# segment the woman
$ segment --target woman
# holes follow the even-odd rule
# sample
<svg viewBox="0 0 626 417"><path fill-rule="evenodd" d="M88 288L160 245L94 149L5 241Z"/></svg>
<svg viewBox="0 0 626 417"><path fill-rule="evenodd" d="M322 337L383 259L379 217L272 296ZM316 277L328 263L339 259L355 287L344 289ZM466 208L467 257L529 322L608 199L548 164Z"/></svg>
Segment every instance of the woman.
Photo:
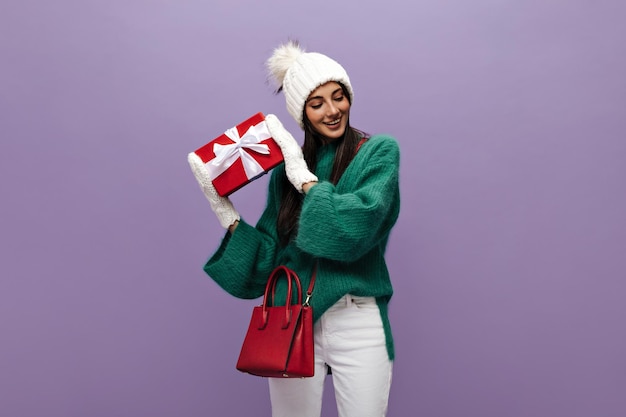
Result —
<svg viewBox="0 0 626 417"><path fill-rule="evenodd" d="M269 378L272 416L320 417L324 377L331 370L339 416L379 417L386 415L394 355L393 343L387 311L392 289L384 257L388 236L399 214L399 186L398 181L399 151L397 142L389 136L379 135L369 137L350 127L349 119L353 96L351 84L344 67L325 55L305 52L295 41L277 47L267 62L268 69L285 95L288 111L306 132L302 149L274 115L267 115L266 122L269 132L282 149L285 163L273 170L270 181L267 206L255 227L242 220L228 198L219 197L213 188L201 161L190 153L190 165L222 226L228 230L220 246L204 267L207 274L232 295L242 298L256 298L262 296L269 273L278 265L286 265L300 276L303 288L307 288L314 264L318 263L317 278L311 303L315 322L315 376L303 379Z"/></svg>

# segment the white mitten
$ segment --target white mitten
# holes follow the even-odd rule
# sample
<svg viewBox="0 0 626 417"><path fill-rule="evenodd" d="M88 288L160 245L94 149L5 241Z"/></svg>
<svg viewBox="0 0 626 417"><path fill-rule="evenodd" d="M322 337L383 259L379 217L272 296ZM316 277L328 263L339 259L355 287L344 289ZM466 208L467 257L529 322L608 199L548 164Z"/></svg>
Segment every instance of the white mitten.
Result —
<svg viewBox="0 0 626 417"><path fill-rule="evenodd" d="M188 154L188 162L194 175L200 186L204 194L208 200L212 209L216 215L222 227L227 228L238 220L240 220L240 216L234 207L229 198L220 196L215 189L212 183L206 168L199 156L192 152Z"/></svg>
<svg viewBox="0 0 626 417"><path fill-rule="evenodd" d="M289 180L298 191L302 194L302 185L309 182L314 182L318 181L317 176L310 172L304 159L301 148L293 137L284 127L277 117L272 114L268 114L265 118L266 124L269 132L281 149L284 158L286 175Z"/></svg>

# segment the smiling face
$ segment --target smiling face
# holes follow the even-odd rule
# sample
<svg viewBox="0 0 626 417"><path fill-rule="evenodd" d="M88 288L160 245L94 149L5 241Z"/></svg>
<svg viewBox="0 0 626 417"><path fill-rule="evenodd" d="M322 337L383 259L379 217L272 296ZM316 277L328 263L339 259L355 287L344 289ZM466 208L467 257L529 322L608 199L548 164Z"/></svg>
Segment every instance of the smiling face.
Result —
<svg viewBox="0 0 626 417"><path fill-rule="evenodd" d="M305 113L312 127L316 132L329 139L334 140L343 136L348 122L349 114L351 105L340 84L336 82L332 81L324 84L315 89L309 96L305 104Z"/></svg>

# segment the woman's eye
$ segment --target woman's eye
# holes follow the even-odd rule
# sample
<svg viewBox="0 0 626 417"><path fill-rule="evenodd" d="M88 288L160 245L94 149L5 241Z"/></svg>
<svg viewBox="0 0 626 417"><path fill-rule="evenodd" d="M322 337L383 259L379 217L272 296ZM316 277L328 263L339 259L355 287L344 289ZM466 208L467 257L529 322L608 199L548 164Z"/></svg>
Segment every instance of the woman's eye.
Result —
<svg viewBox="0 0 626 417"><path fill-rule="evenodd" d="M338 96L333 99L338 102L339 102L343 100L344 98L344 96L342 95L340 96Z"/></svg>
<svg viewBox="0 0 626 417"><path fill-rule="evenodd" d="M310 106L312 107L310 108L317 109L321 108L322 104L315 104Z"/></svg>

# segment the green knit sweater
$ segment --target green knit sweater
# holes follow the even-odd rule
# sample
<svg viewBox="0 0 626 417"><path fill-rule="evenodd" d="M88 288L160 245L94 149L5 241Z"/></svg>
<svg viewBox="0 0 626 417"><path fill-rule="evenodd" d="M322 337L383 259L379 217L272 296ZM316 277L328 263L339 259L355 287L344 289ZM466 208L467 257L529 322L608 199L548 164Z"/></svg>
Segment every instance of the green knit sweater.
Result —
<svg viewBox="0 0 626 417"><path fill-rule="evenodd" d="M398 217L400 205L399 190L399 148L396 140L388 136L376 135L365 142L336 185L329 182L337 143L328 144L319 149L316 173L320 181L304 196L297 234L287 246L280 246L276 228L276 222L285 173L283 164L273 170L270 181L267 205L255 228L242 219L233 234L227 233L215 254L209 259L204 268L207 274L229 293L236 297L250 299L262 296L270 273L278 265L283 264L294 270L301 279L303 291L307 289L315 258L319 261L317 276L311 303L315 321L330 307L346 294L376 297L384 327L389 358L394 359L394 349L387 306L393 291L384 257L389 234ZM277 300L285 299L285 285L277 288Z"/></svg>

